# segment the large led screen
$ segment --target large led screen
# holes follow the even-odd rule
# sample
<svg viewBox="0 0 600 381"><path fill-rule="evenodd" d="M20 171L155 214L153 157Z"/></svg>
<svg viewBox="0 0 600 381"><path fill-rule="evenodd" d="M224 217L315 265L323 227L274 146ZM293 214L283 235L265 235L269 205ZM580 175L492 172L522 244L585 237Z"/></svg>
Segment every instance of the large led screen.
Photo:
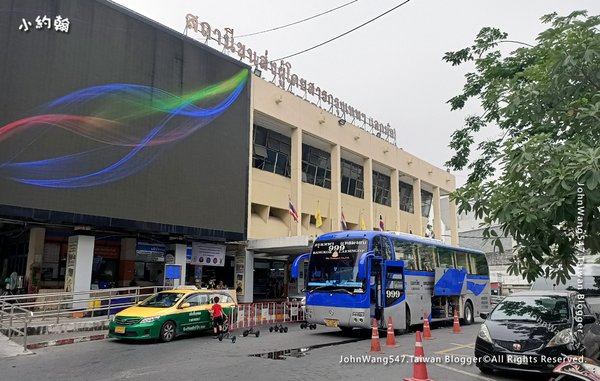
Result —
<svg viewBox="0 0 600 381"><path fill-rule="evenodd" d="M249 73L247 67L197 42L117 6L104 1L55 0L20 0L0 2L0 216L15 207L121 219L142 222L190 227L245 234L249 151Z"/></svg>

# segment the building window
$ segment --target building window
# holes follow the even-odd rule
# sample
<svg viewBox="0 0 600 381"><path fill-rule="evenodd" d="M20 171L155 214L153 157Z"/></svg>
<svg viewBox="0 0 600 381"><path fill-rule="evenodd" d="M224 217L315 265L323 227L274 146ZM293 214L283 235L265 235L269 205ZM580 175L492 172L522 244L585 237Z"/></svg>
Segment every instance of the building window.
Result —
<svg viewBox="0 0 600 381"><path fill-rule="evenodd" d="M291 138L256 125L254 125L253 150L253 167L287 177L291 177L290 172Z"/></svg>
<svg viewBox="0 0 600 381"><path fill-rule="evenodd" d="M383 205L391 206L390 192L391 188L391 181L390 176L374 171L373 172L373 202Z"/></svg>
<svg viewBox="0 0 600 381"><path fill-rule="evenodd" d="M318 186L325 188L331 189L331 162L329 153L305 144L302 144L302 178L303 182Z"/></svg>
<svg viewBox="0 0 600 381"><path fill-rule="evenodd" d="M341 159L341 192L346 194L360 198L364 198L364 188L363 184L364 178L363 171L363 167L359 165L344 159Z"/></svg>
<svg viewBox="0 0 600 381"><path fill-rule="evenodd" d="M401 181L399 182L400 202L400 210L410 213L414 213L414 207L413 188L412 184L409 184Z"/></svg>
<svg viewBox="0 0 600 381"><path fill-rule="evenodd" d="M432 193L424 190L421 190L421 205L422 217L424 217L428 218L430 214L433 195Z"/></svg>

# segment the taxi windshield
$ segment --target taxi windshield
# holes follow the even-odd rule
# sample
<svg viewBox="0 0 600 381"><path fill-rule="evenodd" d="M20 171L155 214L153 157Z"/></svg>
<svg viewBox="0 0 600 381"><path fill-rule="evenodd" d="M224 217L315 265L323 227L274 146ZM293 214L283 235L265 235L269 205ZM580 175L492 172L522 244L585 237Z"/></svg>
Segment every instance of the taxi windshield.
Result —
<svg viewBox="0 0 600 381"><path fill-rule="evenodd" d="M184 293L158 293L143 301L140 305L142 307L168 308L173 306L183 297Z"/></svg>

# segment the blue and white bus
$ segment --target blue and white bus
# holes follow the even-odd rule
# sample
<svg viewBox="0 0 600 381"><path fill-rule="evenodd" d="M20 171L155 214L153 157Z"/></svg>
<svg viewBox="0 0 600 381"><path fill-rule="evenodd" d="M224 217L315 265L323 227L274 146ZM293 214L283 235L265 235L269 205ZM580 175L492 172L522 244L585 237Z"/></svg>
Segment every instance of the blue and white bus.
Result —
<svg viewBox="0 0 600 381"><path fill-rule="evenodd" d="M484 252L444 244L440 241L402 233L373 231L353 231L325 233L316 239L311 252L298 257L293 263L292 277L298 278L299 268L308 258L308 270L304 277L306 284L306 308L305 312L307 323L338 327L344 331L354 328L370 328L374 317L382 329L386 329L388 317L392 317L394 330L405 331L412 325L422 324L426 313L432 322L453 318L455 309L465 325L472 324L476 315L490 310L490 287L488 267Z"/></svg>

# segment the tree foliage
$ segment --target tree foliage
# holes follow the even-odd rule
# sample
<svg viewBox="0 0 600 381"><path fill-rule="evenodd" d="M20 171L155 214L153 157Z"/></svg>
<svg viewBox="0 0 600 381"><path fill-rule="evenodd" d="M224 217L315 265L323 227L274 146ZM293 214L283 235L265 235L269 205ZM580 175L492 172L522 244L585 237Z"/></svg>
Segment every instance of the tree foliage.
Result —
<svg viewBox="0 0 600 381"><path fill-rule="evenodd" d="M575 271L578 250L589 249L593 254L600 251L600 16L587 16L586 11L576 11L567 16L547 15L540 20L550 27L537 36L535 45L523 44L506 56L499 48L508 42L506 34L495 28L482 28L471 47L445 54L444 60L453 65L474 64L475 70L467 74L463 92L448 101L452 110L460 110L472 99L480 102L482 114L466 117L465 126L453 132L450 144L455 153L445 166L455 170L469 169L468 181L452 195L460 212L470 212L485 222L484 237L491 239L499 250L503 250L499 237L511 235L519 246L509 265L509 273L519 274L531 281L543 274L564 283ZM500 137L476 143L478 132L491 127L500 129ZM500 227L498 232L491 228L496 222Z"/></svg>

